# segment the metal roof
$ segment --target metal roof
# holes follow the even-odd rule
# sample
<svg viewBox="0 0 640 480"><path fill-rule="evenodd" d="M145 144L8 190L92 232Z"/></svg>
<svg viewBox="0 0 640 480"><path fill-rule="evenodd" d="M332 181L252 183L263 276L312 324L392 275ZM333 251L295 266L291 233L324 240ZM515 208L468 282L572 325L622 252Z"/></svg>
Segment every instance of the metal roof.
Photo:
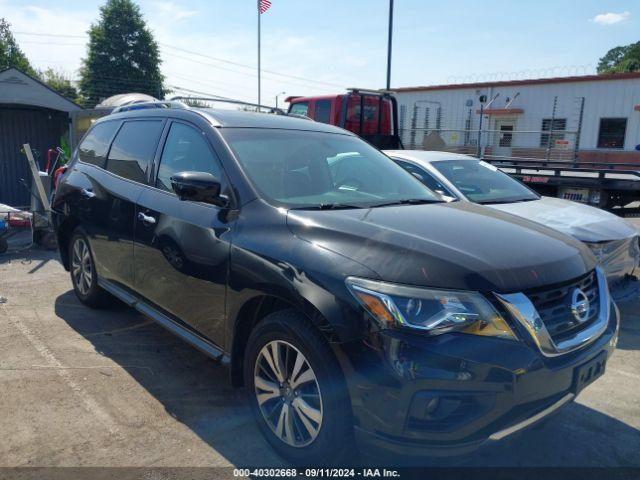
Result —
<svg viewBox="0 0 640 480"><path fill-rule="evenodd" d="M82 110L82 107L69 100L39 80L15 68L9 68L4 70L0 71L0 104L22 105L39 107L66 112Z"/></svg>
<svg viewBox="0 0 640 480"><path fill-rule="evenodd" d="M520 86L546 84L573 83L583 82L606 81L640 79L640 72L632 72L628 73L623 73L562 77L531 79L470 83L424 86L402 87L392 89L395 93L443 90L470 89L510 86Z"/></svg>

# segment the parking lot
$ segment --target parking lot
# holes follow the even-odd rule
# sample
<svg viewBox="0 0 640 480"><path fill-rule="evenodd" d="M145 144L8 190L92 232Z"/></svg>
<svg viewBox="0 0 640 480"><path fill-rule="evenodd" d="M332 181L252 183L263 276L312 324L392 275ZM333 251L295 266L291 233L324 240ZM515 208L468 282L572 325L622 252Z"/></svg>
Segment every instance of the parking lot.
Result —
<svg viewBox="0 0 640 480"><path fill-rule="evenodd" d="M241 392L230 387L226 380L226 370L141 315L121 304L99 312L81 306L72 291L68 275L58 261L56 253L34 249L0 257L0 296L7 300L0 305L0 432L0 466L265 466L282 464L257 431ZM640 466L640 301L622 306L622 325L618 350L607 366L606 374L545 425L529 430L514 438L461 459L430 461L434 464L522 466Z"/></svg>

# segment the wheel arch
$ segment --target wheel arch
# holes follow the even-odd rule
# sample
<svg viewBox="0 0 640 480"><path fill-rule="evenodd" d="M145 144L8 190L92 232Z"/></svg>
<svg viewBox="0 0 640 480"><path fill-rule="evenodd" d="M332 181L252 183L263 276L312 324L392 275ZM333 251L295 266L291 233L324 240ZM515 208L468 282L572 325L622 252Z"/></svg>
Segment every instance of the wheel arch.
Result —
<svg viewBox="0 0 640 480"><path fill-rule="evenodd" d="M70 216L63 219L56 229L56 238L58 245L59 254L63 267L68 271L70 270L69 247L69 243L76 229L79 225L79 222L74 217Z"/></svg>
<svg viewBox="0 0 640 480"><path fill-rule="evenodd" d="M277 311L290 309L299 313L314 327L322 334L326 341L330 343L336 341L336 333L321 311L305 298L301 297L295 300L272 293L262 293L249 298L241 305L233 319L233 331L231 345L231 366L230 373L232 386L239 387L243 385L243 366L246 347L251 332L266 316Z"/></svg>

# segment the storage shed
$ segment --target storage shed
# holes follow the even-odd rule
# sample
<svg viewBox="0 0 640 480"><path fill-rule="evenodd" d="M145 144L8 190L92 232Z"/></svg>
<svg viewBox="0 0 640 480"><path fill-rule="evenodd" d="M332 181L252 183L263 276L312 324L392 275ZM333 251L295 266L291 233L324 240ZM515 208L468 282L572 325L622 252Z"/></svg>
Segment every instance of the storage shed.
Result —
<svg viewBox="0 0 640 480"><path fill-rule="evenodd" d="M80 106L62 96L40 81L14 68L0 71L0 203L19 207L30 205L30 192L19 182L22 178L30 185L30 171L22 147L26 142L30 144L41 169L45 167L47 150L60 145L60 137L68 135L71 113L83 110Z"/></svg>

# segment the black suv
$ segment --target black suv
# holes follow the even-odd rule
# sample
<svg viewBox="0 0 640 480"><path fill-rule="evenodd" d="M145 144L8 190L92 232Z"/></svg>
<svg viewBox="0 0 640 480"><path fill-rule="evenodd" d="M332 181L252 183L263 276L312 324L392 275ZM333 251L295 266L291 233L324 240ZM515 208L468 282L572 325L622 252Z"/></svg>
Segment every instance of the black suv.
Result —
<svg viewBox="0 0 640 480"><path fill-rule="evenodd" d="M351 441L370 451L381 448L404 454L461 452L514 433L557 410L603 372L607 358L615 348L619 317L593 255L581 243L538 224L469 203L446 203L411 175L361 139L339 128L290 116L170 106L112 114L96 122L80 144L57 189L53 207L61 258L80 301L91 307L106 306L112 294L230 368L231 381L246 388L258 423L268 442L288 460L310 464L333 463L352 455Z"/></svg>

